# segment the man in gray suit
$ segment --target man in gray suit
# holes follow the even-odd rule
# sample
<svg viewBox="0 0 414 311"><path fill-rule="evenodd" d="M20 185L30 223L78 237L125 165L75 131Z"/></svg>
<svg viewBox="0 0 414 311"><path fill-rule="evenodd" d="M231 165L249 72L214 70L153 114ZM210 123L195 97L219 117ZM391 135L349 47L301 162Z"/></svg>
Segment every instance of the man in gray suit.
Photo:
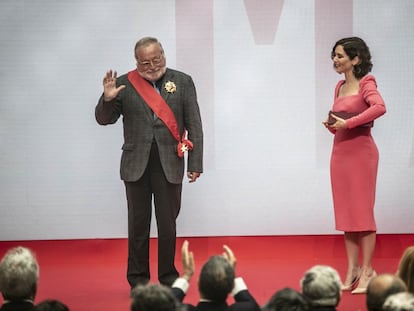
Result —
<svg viewBox="0 0 414 311"><path fill-rule="evenodd" d="M192 78L186 74L166 67L166 59L162 45L156 38L146 37L137 42L134 49L137 68L128 73L118 77L116 71L109 70L103 78L104 93L100 98L95 110L96 121L101 125L114 124L122 114L124 133L124 140L120 171L121 177L125 184L128 207L128 259L127 278L131 288L139 284L147 284L150 279L149 256L149 241L153 197L158 234L158 279L161 284L170 286L178 276L174 263L176 244L176 219L180 211L182 184L184 173L184 152L187 152L187 175L190 183L195 182L202 172L203 138L202 125L195 87Z"/></svg>

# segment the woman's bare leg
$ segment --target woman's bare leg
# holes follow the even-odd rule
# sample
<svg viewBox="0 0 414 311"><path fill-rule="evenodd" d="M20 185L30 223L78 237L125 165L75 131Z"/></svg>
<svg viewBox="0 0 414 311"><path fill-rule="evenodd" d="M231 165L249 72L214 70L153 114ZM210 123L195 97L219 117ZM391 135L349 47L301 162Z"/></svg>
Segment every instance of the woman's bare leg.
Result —
<svg viewBox="0 0 414 311"><path fill-rule="evenodd" d="M352 293L365 293L367 285L373 276L375 276L375 272L372 266L372 261L374 253L376 241L376 231L369 231L365 232L360 232L360 240L362 251L362 271L360 281L357 289Z"/></svg>
<svg viewBox="0 0 414 311"><path fill-rule="evenodd" d="M343 290L352 290L358 280L360 274L359 259L359 252L360 232L344 232L345 245L348 263L348 267L346 277L343 288Z"/></svg>

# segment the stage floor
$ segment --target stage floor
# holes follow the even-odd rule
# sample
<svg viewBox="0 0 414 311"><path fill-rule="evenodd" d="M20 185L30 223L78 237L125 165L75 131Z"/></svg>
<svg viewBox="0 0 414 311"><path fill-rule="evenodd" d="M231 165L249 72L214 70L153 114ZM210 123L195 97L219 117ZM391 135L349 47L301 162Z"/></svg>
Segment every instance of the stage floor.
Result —
<svg viewBox="0 0 414 311"><path fill-rule="evenodd" d="M127 239L93 239L87 240L29 241L0 242L0 255L3 256L7 249L19 245L28 247L34 251L38 259L40 267L40 275L38 292L36 302L49 298L58 299L68 305L71 311L96 310L102 311L129 310L129 286L126 280ZM318 264L330 265L337 269L343 279L345 277L346 267L346 258L342 235L314 235L310 236L271 236L237 237L204 237L178 238L176 264L179 271L181 271L180 250L182 242L186 239L190 241L190 250L194 252L196 264L196 272L190 284L190 288L185 301L196 304L198 299L197 286L197 277L203 263L212 255L222 253L222 245L225 244L232 248L237 258L236 274L243 277L248 287L261 306L278 290L284 287L300 288L300 280L304 272L312 266ZM406 247L414 245L414 234L387 234L378 236L374 260L374 267L378 273L395 273L401 256ZM338 310L347 311L365 310L365 295L352 295L348 292L344 292ZM151 240L151 263L152 282L157 282L157 238Z"/></svg>

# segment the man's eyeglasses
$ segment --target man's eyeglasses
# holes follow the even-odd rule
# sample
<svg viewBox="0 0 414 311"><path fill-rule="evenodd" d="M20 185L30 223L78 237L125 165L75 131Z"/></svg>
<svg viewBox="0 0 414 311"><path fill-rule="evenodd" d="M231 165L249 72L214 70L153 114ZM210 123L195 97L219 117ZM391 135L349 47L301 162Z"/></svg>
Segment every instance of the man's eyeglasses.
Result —
<svg viewBox="0 0 414 311"><path fill-rule="evenodd" d="M151 60L147 60L143 61L142 62L138 61L139 65L143 67L144 68L148 68L153 66L157 66L161 64L164 58L164 55L162 54L156 57Z"/></svg>

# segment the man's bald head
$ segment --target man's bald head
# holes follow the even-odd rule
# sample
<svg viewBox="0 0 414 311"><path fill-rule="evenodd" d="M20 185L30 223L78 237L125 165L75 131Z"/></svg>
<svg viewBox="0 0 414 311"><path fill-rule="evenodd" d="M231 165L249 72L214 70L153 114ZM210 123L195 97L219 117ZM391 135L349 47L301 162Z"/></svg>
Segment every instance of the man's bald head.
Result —
<svg viewBox="0 0 414 311"><path fill-rule="evenodd" d="M391 274L380 274L372 279L369 283L367 289L366 299L366 303L368 311L381 311L384 303L387 297L393 294L401 292L407 291L407 288L405 284L398 276Z"/></svg>

